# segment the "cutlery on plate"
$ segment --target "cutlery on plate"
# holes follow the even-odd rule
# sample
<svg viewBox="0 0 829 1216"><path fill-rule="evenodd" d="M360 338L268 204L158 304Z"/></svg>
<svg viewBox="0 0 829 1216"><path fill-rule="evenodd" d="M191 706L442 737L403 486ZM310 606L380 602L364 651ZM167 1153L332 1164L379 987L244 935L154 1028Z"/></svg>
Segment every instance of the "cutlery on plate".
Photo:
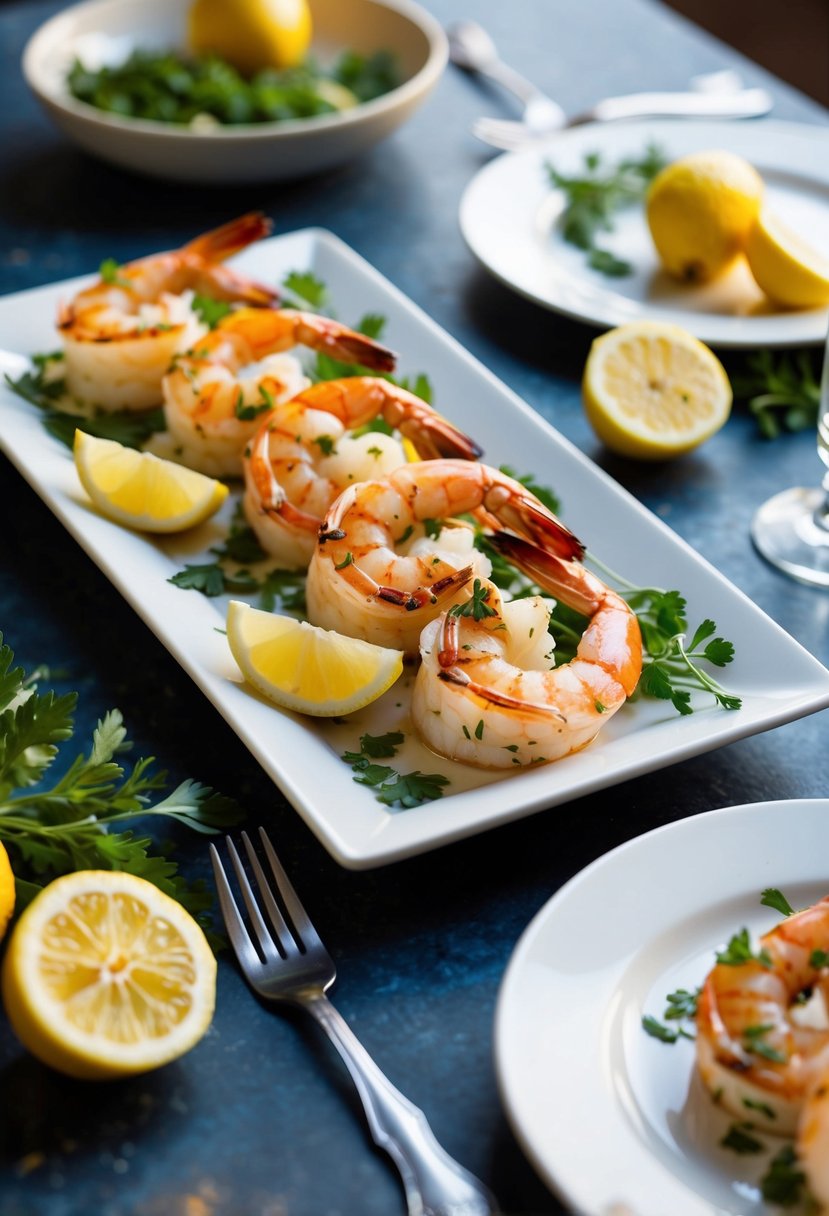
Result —
<svg viewBox="0 0 829 1216"><path fill-rule="evenodd" d="M391 1084L325 995L336 979L335 965L315 930L263 829L258 829L275 892L246 832L241 835L257 891L252 887L232 840L225 840L244 903L245 917L237 904L215 845L210 848L220 905L228 934L245 979L263 1000L297 1005L310 1013L330 1037L351 1074L363 1103L372 1137L395 1161L403 1181L410 1216L497 1216L497 1202L480 1181L447 1154L435 1138L423 1113Z"/></svg>
<svg viewBox="0 0 829 1216"><path fill-rule="evenodd" d="M450 59L459 67L494 80L518 97L525 107L520 121L482 117L473 125L473 133L484 142L503 150L512 150L547 137L558 131L590 122L604 122L624 119L665 117L738 118L758 117L768 112L773 104L770 94L761 88L740 88L732 74L714 73L695 79L693 90L673 92L646 92L604 99L580 114L568 117L560 105L502 61L489 34L474 21L462 21L449 28Z"/></svg>

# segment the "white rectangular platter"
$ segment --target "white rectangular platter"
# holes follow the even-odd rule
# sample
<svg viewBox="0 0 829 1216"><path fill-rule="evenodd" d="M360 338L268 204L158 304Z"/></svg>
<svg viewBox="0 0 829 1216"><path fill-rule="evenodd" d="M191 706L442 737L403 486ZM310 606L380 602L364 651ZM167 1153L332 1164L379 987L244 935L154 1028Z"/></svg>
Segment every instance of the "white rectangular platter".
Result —
<svg viewBox="0 0 829 1216"><path fill-rule="evenodd" d="M277 284L292 270L310 270L327 284L338 317L351 324L367 313L382 313L388 319L383 338L398 354L401 375L425 372L433 383L436 407L483 444L487 462L532 474L561 497L563 518L597 556L636 584L678 589L687 597L690 628L710 615L723 636L737 640L737 656L723 677L730 691L744 698L741 710L729 713L702 699L696 712L680 718L669 703L641 700L625 705L587 749L553 764L498 776L441 760L413 740L406 716L406 677L373 706L338 725L290 715L265 703L243 683L222 634L226 602L179 589L167 580L187 562L196 562L220 537L221 518L180 539L157 541L121 528L94 513L81 490L69 451L45 432L39 412L5 387L0 390L0 444L24 476L196 682L330 852L344 867L366 868L404 858L669 765L829 706L829 672L644 507L570 444L344 243L323 230L305 230L260 243L235 260L236 268ZM370 788L357 784L340 753L356 747L361 732L381 733L400 726L409 741L392 763L402 771L440 772L451 779L443 798L409 810L389 809L377 801ZM70 299L82 281L75 280L0 299L0 342L19 356L52 350L57 345L54 323L58 301ZM4 369L19 374L21 360L8 359Z"/></svg>

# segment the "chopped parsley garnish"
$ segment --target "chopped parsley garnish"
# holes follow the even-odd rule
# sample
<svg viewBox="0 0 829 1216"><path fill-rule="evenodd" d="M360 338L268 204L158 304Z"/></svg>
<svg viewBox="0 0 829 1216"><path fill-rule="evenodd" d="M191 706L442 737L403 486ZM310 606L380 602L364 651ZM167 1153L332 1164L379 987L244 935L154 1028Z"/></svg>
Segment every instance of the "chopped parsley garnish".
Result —
<svg viewBox="0 0 829 1216"><path fill-rule="evenodd" d="M318 446L324 456L330 456L335 451L336 441L331 435L320 435L311 441Z"/></svg>
<svg viewBox="0 0 829 1216"><path fill-rule="evenodd" d="M744 1046L747 1051L775 1063L787 1063L787 1056L764 1041L765 1036L775 1028L772 1024L761 1024L747 1027L743 1031Z"/></svg>
<svg viewBox="0 0 829 1216"><path fill-rule="evenodd" d="M680 1022L686 1020L691 1021L695 1018L700 990L691 991L684 989L678 989L666 996L666 1006L663 1015L666 1021ZM647 1033L663 1042L674 1043L680 1038L693 1039L695 1036L683 1026L673 1027L666 1026L650 1015L642 1017L642 1026Z"/></svg>
<svg viewBox="0 0 829 1216"><path fill-rule="evenodd" d="M401 80L392 55L382 50L366 56L350 51L343 53L332 70L324 71L310 59L292 68L265 68L248 79L218 55L193 56L170 51L136 51L121 64L92 69L76 59L66 79L70 93L76 98L99 109L119 115L181 125L194 122L230 125L280 121L336 112L340 108L331 101L330 80L347 89L356 102L368 101L389 91Z"/></svg>
<svg viewBox="0 0 829 1216"><path fill-rule="evenodd" d="M231 312L231 305L228 301L218 300L202 295L195 295L192 302L192 307L204 324L208 325L210 329L214 329L222 319Z"/></svg>
<svg viewBox="0 0 829 1216"><path fill-rule="evenodd" d="M794 910L784 895L777 888L767 888L762 893L760 903L781 913L783 916L788 917L794 914Z"/></svg>
<svg viewBox="0 0 829 1216"><path fill-rule="evenodd" d="M811 952L810 959L810 966L816 969L821 969L829 966L829 952L821 949L816 949Z"/></svg>
<svg viewBox="0 0 829 1216"><path fill-rule="evenodd" d="M341 570L353 564L353 555L349 550L346 554L342 562L335 564L335 570Z"/></svg>
<svg viewBox="0 0 829 1216"><path fill-rule="evenodd" d="M754 1125L750 1123L733 1123L720 1142L721 1146L741 1155L752 1155L762 1152L765 1147L764 1143L751 1134Z"/></svg>
<svg viewBox="0 0 829 1216"><path fill-rule="evenodd" d="M772 1122L777 1118L776 1113L771 1106L763 1102L744 1097L742 1101L744 1106L749 1110L756 1111L762 1114Z"/></svg>
<svg viewBox="0 0 829 1216"><path fill-rule="evenodd" d="M441 774L425 774L417 770L402 775L389 766L372 763L377 758L391 758L396 754L398 745L405 741L402 732L390 732L383 736L363 735L360 740L360 752L345 752L342 757L352 768L354 781L372 787L378 801L391 807L398 805L406 810L442 797L445 786L450 784L449 779Z"/></svg>
<svg viewBox="0 0 829 1216"><path fill-rule="evenodd" d="M488 617L497 616L497 611L487 603L490 593L489 588L481 583L481 579L475 578L473 585L472 595L470 599L461 604L456 604L450 608L447 615L458 617L471 617L478 622Z"/></svg>
<svg viewBox="0 0 829 1216"><path fill-rule="evenodd" d="M748 929L744 928L731 937L725 949L716 953L716 961L721 964L732 966L741 966L751 962L757 962L768 969L772 966L772 959L766 950L761 948L758 953L754 953L751 946Z"/></svg>
<svg viewBox="0 0 829 1216"><path fill-rule="evenodd" d="M99 274L103 283L110 285L125 286L129 286L128 282L120 278L121 265L114 259L108 258L102 261L99 267Z"/></svg>
<svg viewBox="0 0 829 1216"><path fill-rule="evenodd" d="M681 1028L676 1029L666 1026L651 1015L643 1015L641 1022L643 1029L651 1036L663 1042L672 1044L676 1042L682 1034Z"/></svg>
<svg viewBox="0 0 829 1216"><path fill-rule="evenodd" d="M319 310L323 309L328 300L328 290L326 284L311 272L292 271L288 273L283 281L283 287L287 290L292 292L301 299L304 307Z"/></svg>
<svg viewBox="0 0 829 1216"><path fill-rule="evenodd" d="M796 1151L792 1145L785 1145L774 1157L760 1184L762 1196L767 1201L783 1207L791 1207L800 1202L804 1195L806 1182L806 1175L798 1166Z"/></svg>

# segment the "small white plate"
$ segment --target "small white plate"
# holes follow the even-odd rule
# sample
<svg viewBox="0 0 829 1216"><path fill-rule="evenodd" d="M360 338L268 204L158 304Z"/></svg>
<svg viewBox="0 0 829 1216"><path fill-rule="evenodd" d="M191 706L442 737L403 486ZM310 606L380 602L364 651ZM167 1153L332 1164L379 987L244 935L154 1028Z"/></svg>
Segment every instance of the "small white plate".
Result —
<svg viewBox="0 0 829 1216"><path fill-rule="evenodd" d="M489 162L470 182L460 204L460 224L465 240L478 260L501 281L538 304L604 329L643 318L680 324L706 343L723 348L778 347L823 343L829 323L829 310L777 311L758 288L743 259L723 278L702 287L689 287L673 281L659 266L641 205L628 206L617 214L614 231L602 235L601 244L634 266L631 276L611 279L589 268L586 254L563 240L559 222L564 204L563 194L551 187L545 165L551 162L560 173L583 173L585 153L598 152L608 166L627 156L641 157L649 143L657 143L669 160L703 149L727 149L748 159L764 178L769 205L829 258L829 131L826 127L767 121L645 120L580 126L552 138L541 147L503 155Z"/></svg>
<svg viewBox="0 0 829 1216"><path fill-rule="evenodd" d="M383 340L399 353L401 375L428 374L434 387L437 407L482 444L491 464L506 463L557 490L565 519L592 550L636 585L676 587L687 596L690 629L709 616L737 647L736 661L719 676L744 703L738 712L721 710L707 696L696 698L697 712L680 717L669 703L643 699L628 704L608 722L592 745L553 764L505 774L485 771L440 759L415 739L408 713L409 673L373 705L348 717L344 724L304 718L273 708L243 684L224 637L225 603L171 586L168 579L186 564L207 561L231 510L184 536L154 540L116 525L93 512L81 490L69 451L45 432L38 410L0 386L0 444L31 484L195 680L331 852L344 866L363 868L409 856L665 766L829 706L829 672L725 578L493 376L410 301L337 238L320 230L306 230L258 243L232 262L241 271L278 285L291 270L308 270L328 285L337 316L353 324L366 313L382 313L388 321ZM355 783L340 753L358 749L360 733L380 734L400 726L408 742L393 764L406 771L439 772L451 778L444 797L412 810L390 811L376 801L370 789ZM0 299L0 332L18 357L54 349L57 302L71 298L84 280L75 280Z"/></svg>
<svg viewBox="0 0 829 1216"><path fill-rule="evenodd" d="M69 92L65 78L76 56L89 68L121 64L133 50L157 51L186 48L187 15L192 0L85 0L56 14L35 32L25 48L22 64L26 81L54 122L87 152L127 169L166 179L228 185L289 179L317 172L350 161L395 130L425 99L440 77L449 55L445 32L433 16L409 0L309 0L315 32L310 53L326 65L348 48L366 55L384 49L395 56L403 83L387 94L343 112L302 119L200 128L119 116L75 99Z"/></svg>
<svg viewBox="0 0 829 1216"><path fill-rule="evenodd" d="M640 1023L644 1013L662 1020L666 995L680 988L695 991L713 964L715 951L744 925L757 936L779 921L779 914L759 904L763 889L780 888L794 907L807 907L829 892L829 799L764 802L709 812L654 830L613 850L576 875L539 912L520 939L506 973L496 1009L495 1048L499 1080L508 1115L528 1155L545 1181L577 1212L595 1216L758 1216L767 1211L756 1188L771 1155L742 1157L718 1144L734 1119L714 1106L695 1077L693 1044L683 1039L669 1046L645 1034ZM786 1142L767 1137L772 1153Z"/></svg>

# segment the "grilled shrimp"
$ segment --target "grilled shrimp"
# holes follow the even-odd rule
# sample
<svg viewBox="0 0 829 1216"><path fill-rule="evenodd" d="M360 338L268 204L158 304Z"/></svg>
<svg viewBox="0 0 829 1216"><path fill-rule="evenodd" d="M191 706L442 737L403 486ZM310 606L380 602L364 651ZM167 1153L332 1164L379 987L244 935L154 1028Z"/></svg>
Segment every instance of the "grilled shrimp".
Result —
<svg viewBox="0 0 829 1216"><path fill-rule="evenodd" d="M208 330L192 306L194 292L220 300L263 306L276 304L277 292L241 276L222 264L224 260L270 232L270 223L257 213L251 213L198 237L178 250L156 254L116 267L59 309L58 326L64 341L67 388L74 396L108 410L142 410L161 403L161 380L176 354L193 346Z"/></svg>
<svg viewBox="0 0 829 1216"><path fill-rule="evenodd" d="M373 431L354 437L346 433L380 417L407 438L422 457L449 456L472 459L480 455L479 447L440 416L420 398L382 378L358 376L315 384L268 414L244 455L245 513L263 548L289 567L307 567L315 547L322 519L338 494L349 484L384 476L407 461L404 449L394 437Z"/></svg>
<svg viewBox="0 0 829 1216"><path fill-rule="evenodd" d="M395 357L386 347L336 321L310 313L264 308L242 308L227 315L192 349L176 357L173 367L163 379L163 399L168 430L181 450L181 459L193 468L213 476L241 474L244 447L260 427L265 413L300 393L309 383L296 357L283 353L298 345L325 352L340 360L360 363L385 371L393 369ZM242 373L256 363L247 376Z"/></svg>
<svg viewBox="0 0 829 1216"><path fill-rule="evenodd" d="M472 601L459 609L450 609L425 627L420 642L421 664L416 678L412 706L413 722L426 743L439 754L479 767L504 768L553 761L586 746L635 689L642 667L642 643L637 619L627 603L570 556L565 542L562 555L536 548L520 538L505 535L493 537L495 545L563 602L590 616L573 660L555 667L552 640L547 630L551 610L539 596L504 603L494 584L476 585Z"/></svg>
<svg viewBox="0 0 829 1216"><path fill-rule="evenodd" d="M491 570L488 558L473 546L473 530L452 517L474 511L492 528L509 528L530 541L548 547L564 545L568 552L581 552L577 541L523 485L495 469L473 461L444 459L406 465L382 478L347 487L327 512L309 568L306 595L309 618L315 624L416 655L422 629L443 610L470 597L474 577L487 578Z"/></svg>
<svg viewBox="0 0 829 1216"><path fill-rule="evenodd" d="M807 1154L824 1120L825 1093L819 1093L829 1068L829 1030L802 1023L793 1012L802 993L827 983L825 960L829 945L829 896L808 909L789 916L761 938L757 956L736 965L719 962L708 975L697 1004L697 1062L703 1082L725 1108L742 1119L750 1108L752 1121L777 1134L793 1135L807 1095L812 1094L800 1135Z"/></svg>

